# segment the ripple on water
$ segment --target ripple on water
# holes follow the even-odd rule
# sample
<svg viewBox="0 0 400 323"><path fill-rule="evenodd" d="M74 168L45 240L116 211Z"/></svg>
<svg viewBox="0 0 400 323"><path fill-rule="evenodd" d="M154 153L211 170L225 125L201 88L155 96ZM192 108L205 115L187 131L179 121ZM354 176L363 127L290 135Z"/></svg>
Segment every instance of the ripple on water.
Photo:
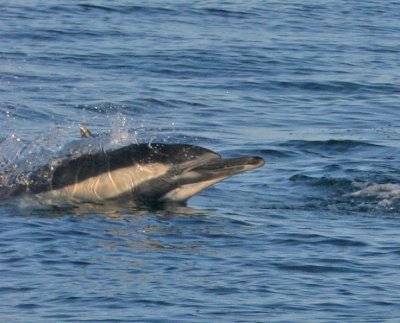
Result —
<svg viewBox="0 0 400 323"><path fill-rule="evenodd" d="M29 201L22 206L0 205L0 316L3 321L100 321L264 322L322 322L399 321L399 187L400 182L398 97L399 55L399 4L395 1L326 1L317 3L270 1L267 6L261 1L187 2L115 3L103 0L74 2L34 1L3 1L0 13L1 58L0 71L0 165L19 171L74 151L99 149L100 144L78 145L80 124L105 137L104 147L114 147L131 142L191 142L220 152L225 156L257 155L268 161L264 167L224 181L190 200L188 206L140 209L117 209L111 206L80 206L76 208L35 209Z"/></svg>

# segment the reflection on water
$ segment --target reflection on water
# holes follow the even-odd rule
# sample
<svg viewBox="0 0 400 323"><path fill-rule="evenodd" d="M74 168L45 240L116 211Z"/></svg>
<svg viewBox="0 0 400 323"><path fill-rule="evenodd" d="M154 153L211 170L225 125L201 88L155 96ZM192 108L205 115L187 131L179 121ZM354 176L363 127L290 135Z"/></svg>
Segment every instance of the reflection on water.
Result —
<svg viewBox="0 0 400 323"><path fill-rule="evenodd" d="M14 199L6 202L8 205L12 205L28 212L33 211L44 215L49 214L61 216L67 214L72 214L78 216L84 216L88 214L95 214L101 216L106 216L117 220L120 219L125 219L126 216L140 217L150 214L154 214L160 217L166 218L180 216L207 216L208 214L206 210L198 209L188 206L184 203L156 203L149 206L147 205L142 205L138 206L135 202L127 200L125 201L108 201L104 204L86 203L78 203L65 205L50 203L47 201L43 202L41 198L33 195Z"/></svg>

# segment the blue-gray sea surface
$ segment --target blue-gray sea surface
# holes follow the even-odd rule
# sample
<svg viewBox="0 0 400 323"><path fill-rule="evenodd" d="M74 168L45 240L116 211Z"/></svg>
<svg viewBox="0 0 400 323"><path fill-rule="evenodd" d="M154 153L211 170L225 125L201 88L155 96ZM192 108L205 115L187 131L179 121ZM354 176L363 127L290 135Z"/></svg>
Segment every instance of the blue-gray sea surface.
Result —
<svg viewBox="0 0 400 323"><path fill-rule="evenodd" d="M228 179L192 198L185 206L161 209L120 209L94 207L85 209L39 209L7 202L0 207L0 318L2 322L328 322L400 322L400 2L371 0L250 1L107 1L103 0L57 1L4 1L0 5L0 167L4 170L18 164L14 171L48 160L78 138L80 124L107 138L110 147L133 141L196 144L219 152L224 156L256 155L267 159L265 167Z"/></svg>

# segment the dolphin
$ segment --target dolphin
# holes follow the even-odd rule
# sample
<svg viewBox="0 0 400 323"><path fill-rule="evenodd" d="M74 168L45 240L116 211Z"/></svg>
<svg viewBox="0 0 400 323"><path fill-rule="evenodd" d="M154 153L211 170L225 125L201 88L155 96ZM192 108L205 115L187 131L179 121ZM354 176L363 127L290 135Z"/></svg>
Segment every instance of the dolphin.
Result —
<svg viewBox="0 0 400 323"><path fill-rule="evenodd" d="M113 150L93 152L63 159L56 164L52 163L39 167L34 171L24 175L24 180L20 180L5 194L0 194L8 197L12 196L31 195L56 204L72 204L87 203L104 204L111 201L128 201L134 205L158 203L184 202L206 188L229 177L242 172L260 167L265 163L261 157L249 157L223 158L218 154L208 149L188 144L172 144L156 143L154 144L133 144Z"/></svg>

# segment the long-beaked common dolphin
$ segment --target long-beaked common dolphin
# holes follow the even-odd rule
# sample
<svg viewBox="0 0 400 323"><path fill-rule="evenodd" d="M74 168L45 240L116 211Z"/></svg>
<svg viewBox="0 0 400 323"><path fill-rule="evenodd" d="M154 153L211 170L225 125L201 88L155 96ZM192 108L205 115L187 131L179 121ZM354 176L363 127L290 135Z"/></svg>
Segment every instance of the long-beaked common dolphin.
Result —
<svg viewBox="0 0 400 323"><path fill-rule="evenodd" d="M8 195L14 196L30 194L54 203L107 203L107 201L128 201L135 204L144 204L162 202L184 202L197 193L214 184L236 174L260 167L264 164L264 160L259 157L222 158L219 154L207 149L197 146L185 144L160 144L133 144L114 150L83 154L77 157L64 159L55 166L50 164L40 167L24 181L20 181Z"/></svg>

